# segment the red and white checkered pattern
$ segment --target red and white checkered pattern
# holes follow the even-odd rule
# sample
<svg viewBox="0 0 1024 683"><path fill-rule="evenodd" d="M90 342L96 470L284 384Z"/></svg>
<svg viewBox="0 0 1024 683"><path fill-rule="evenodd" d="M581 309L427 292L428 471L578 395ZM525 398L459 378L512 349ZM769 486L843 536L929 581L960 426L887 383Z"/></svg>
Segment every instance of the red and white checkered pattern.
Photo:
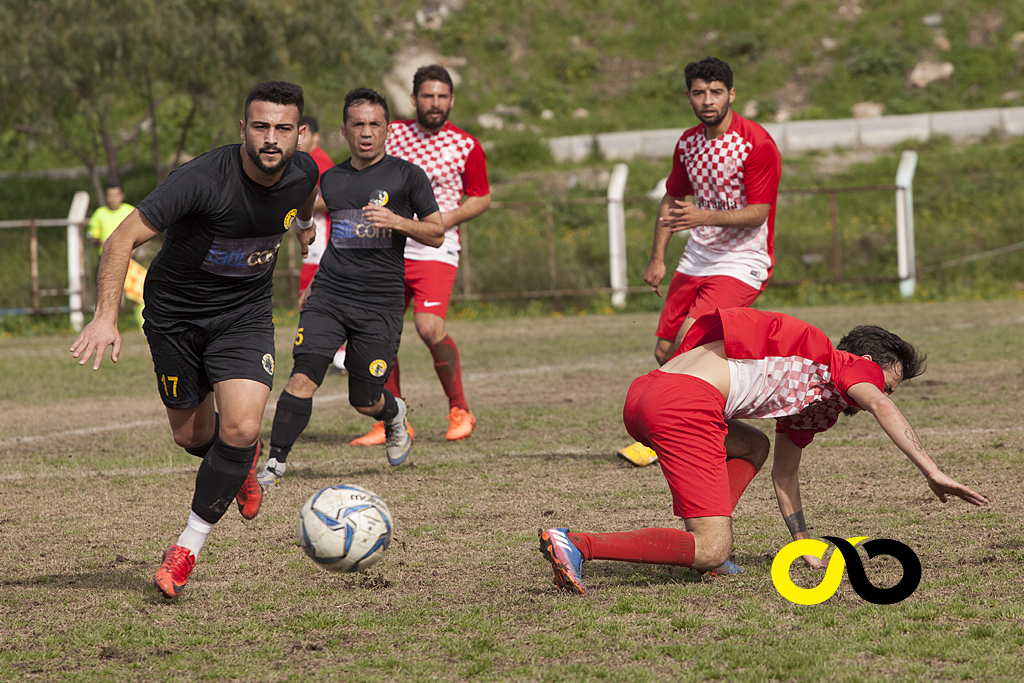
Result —
<svg viewBox="0 0 1024 683"><path fill-rule="evenodd" d="M458 208L464 189L462 175L465 171L468 156L476 144L475 140L467 134L451 125L447 125L437 134L425 134L411 121L396 121L391 124L391 131L385 150L387 154L409 161L423 168L431 182L439 209L443 212L450 212Z"/></svg>
<svg viewBox="0 0 1024 683"><path fill-rule="evenodd" d="M754 393L743 387L731 387L730 392L737 391L754 399L750 404L737 406L729 417L750 419L759 418L778 418L790 429L823 431L835 424L842 410L849 406L832 382L832 375L828 365L798 356L782 357L775 356L765 358L763 363L757 364L759 377L748 378L751 383L762 388Z"/></svg>
<svg viewBox="0 0 1024 683"><path fill-rule="evenodd" d="M412 162L423 169L430 180L439 209L444 214L458 209L465 188L463 176L466 171L468 157L478 143L473 137L447 122L438 133L423 133L417 126L415 121L395 121L390 124L390 135L385 148L387 154ZM458 266L458 253L461 248L458 225L446 228L445 243L439 248L427 247L411 239L407 241L405 258L415 260L436 260Z"/></svg>
<svg viewBox="0 0 1024 683"><path fill-rule="evenodd" d="M718 138L709 141L700 130L694 134L682 137L678 144L679 161L684 165L693 189L694 202L699 208L719 211L741 209L747 207L747 201L744 182L744 166L754 144L733 130ZM767 221L760 226L751 228L723 228L716 226L698 226L690 231L690 239L701 245L720 251L749 251L768 252L768 229Z"/></svg>

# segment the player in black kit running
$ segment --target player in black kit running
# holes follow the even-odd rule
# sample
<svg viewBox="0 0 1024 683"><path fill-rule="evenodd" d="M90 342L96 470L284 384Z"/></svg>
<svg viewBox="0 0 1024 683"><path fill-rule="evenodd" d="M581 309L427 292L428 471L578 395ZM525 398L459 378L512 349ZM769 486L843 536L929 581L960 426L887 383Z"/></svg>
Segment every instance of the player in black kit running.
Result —
<svg viewBox="0 0 1024 683"><path fill-rule="evenodd" d="M235 499L243 518L252 519L257 515L263 495L254 475L260 448L258 434L274 374L272 291L273 270L283 235L294 225L304 256L315 235L311 213L317 192L318 169L310 155L297 151L304 97L300 86L276 81L257 84L248 94L239 131L244 144L224 146L201 156L178 169L140 203L107 240L99 271L96 314L70 348L82 366L95 354L93 369L99 369L106 346L112 346L111 360L117 362L121 341L116 325L120 295L132 251L164 231L164 244L150 267L145 286L144 330L152 353L157 382L176 443L203 460L197 472L191 511L184 532L166 551L153 583L167 597L176 597L184 587L207 536Z"/></svg>
<svg viewBox="0 0 1024 683"><path fill-rule="evenodd" d="M343 112L344 130L352 158L324 172L319 186L331 218L330 242L315 277L300 299L301 314L293 352L295 361L289 383L278 400L271 436L271 450L260 479L266 486L280 480L289 451L310 420L313 395L322 382L337 349L345 343L350 403L359 412L385 424L386 437L385 448L390 465L402 465L411 448L404 402L383 387L399 350L404 312L404 250L407 236L434 247L443 244L444 228L429 179L419 166L384 154L390 116L386 99L374 90L359 87L347 93Z"/></svg>

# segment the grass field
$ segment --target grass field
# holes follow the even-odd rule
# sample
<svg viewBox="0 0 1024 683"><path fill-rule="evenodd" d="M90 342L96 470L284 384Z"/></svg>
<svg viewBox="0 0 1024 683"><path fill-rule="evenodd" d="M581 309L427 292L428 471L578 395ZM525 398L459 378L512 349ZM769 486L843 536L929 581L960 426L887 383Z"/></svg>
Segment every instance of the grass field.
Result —
<svg viewBox="0 0 1024 683"><path fill-rule="evenodd" d="M845 579L837 594L822 605L803 607L784 601L771 584L770 561L788 539L766 471L755 478L736 511L734 561L747 569L741 576L712 578L683 569L596 561L585 564L586 597L560 594L537 548L537 529L554 525L595 532L678 525L660 468L629 469L613 456L628 440L620 419L628 382L653 367L654 313L451 322L462 353L466 391L480 425L468 442L444 442L446 405L426 350L410 330L402 351L402 378L418 439L408 465L392 470L379 449L353 449L347 443L369 425L347 405L343 378L327 378L282 484L267 493L259 518L245 523L233 508L215 530L182 597L166 602L150 584L161 554L185 524L198 462L172 444L141 333L127 334L121 362L94 372L77 367L67 352L71 337L0 339L0 567L0 680L363 681L870 681L1017 681L1024 678L1024 531L1020 485L1024 464L1019 349L1024 323L1024 303L998 302L785 309L837 337L859 322L884 324L929 353L929 371L894 394L941 468L992 500L982 509L954 500L943 506L867 414L845 419L806 449L802 474L804 505L813 536L892 538L911 546L921 559L924 574L916 593L900 604L879 607L859 599ZM395 517L395 540L382 561L364 575L332 575L314 566L297 547L294 528L299 506L317 489L340 482L358 483L385 497ZM868 576L880 587L897 582L900 568L881 559L865 560ZM278 332L278 396L290 367L291 327ZM818 576L794 563L794 581L810 587ZM269 436L272 405L262 435Z"/></svg>

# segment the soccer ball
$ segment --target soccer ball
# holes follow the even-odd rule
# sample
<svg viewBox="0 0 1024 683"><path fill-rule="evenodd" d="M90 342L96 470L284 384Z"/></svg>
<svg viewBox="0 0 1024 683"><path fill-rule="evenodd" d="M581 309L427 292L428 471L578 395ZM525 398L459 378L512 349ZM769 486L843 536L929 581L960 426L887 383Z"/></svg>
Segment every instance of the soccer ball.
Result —
<svg viewBox="0 0 1024 683"><path fill-rule="evenodd" d="M321 490L311 496L299 513L298 538L303 551L316 563L327 570L338 572L354 572L366 570L380 560L392 540L393 526L390 512L384 500L370 491L356 485L336 485Z"/></svg>

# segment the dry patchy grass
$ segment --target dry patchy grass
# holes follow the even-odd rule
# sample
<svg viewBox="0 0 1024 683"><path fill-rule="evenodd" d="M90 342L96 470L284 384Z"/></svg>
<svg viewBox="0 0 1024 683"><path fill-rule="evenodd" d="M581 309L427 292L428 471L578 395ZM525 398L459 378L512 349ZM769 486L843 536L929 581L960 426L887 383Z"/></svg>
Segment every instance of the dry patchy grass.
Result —
<svg viewBox="0 0 1024 683"><path fill-rule="evenodd" d="M445 403L424 347L410 334L402 350L402 376L418 438L408 466L392 470L380 451L346 445L369 425L346 404L344 379L329 378L318 396L310 426L295 448L286 480L268 493L258 519L246 523L231 509L204 549L186 592L174 602L161 599L149 584L163 548L176 538L187 516L197 462L171 443L142 336L127 334L124 360L93 375L65 357L69 339L0 340L0 360L10 381L0 393L0 566L0 680L297 680L329 676L352 680L696 681L701 680L1018 680L1024 672L1024 604L1019 593L1024 546L1019 488L1024 459L1018 355L1024 311L1019 302L798 309L786 311L819 325L835 338L859 322L884 324L930 353L930 370L894 395L943 469L991 498L985 508L937 503L916 471L865 414L843 421L806 450L803 469L804 506L814 535L893 537L916 549L925 572L915 595L888 608L865 603L845 581L836 595L821 606L801 607L783 601L770 582L770 559L788 540L766 472L755 479L735 513L735 561L747 568L741 576L712 579L685 569L594 561L586 564L587 597L560 595L536 546L536 529L552 525L599 532L674 524L667 487L658 468L628 469L613 454L628 440L621 422L621 404L630 380L653 367L653 314L452 323L462 353L466 390L480 426L467 442L445 442ZM308 562L293 539L297 510L312 491L339 482L360 483L386 498L396 519L395 541L381 563L363 575L331 575ZM869 576L882 586L899 580L896 563L867 561ZM288 371L291 330L279 331L279 381ZM808 586L818 579L794 566L794 579Z"/></svg>

